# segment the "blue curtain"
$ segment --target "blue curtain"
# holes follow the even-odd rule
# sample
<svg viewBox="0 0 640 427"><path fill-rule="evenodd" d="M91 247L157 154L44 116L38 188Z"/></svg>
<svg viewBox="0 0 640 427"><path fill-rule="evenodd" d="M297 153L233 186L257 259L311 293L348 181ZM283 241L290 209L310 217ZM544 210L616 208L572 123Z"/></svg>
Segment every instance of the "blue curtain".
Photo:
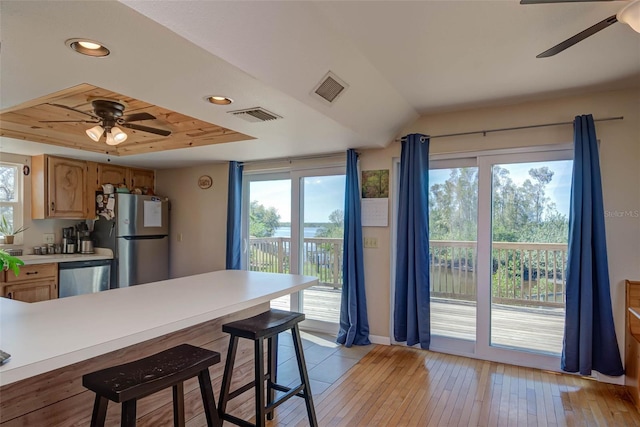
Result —
<svg viewBox="0 0 640 427"><path fill-rule="evenodd" d="M422 349L429 349L431 336L430 329L429 261L428 198L428 160L429 138L419 134L411 134L404 138L402 144L400 171L398 220L394 314L394 337L396 341L402 342L406 341L409 346L419 343Z"/></svg>
<svg viewBox="0 0 640 427"><path fill-rule="evenodd" d="M346 346L370 344L369 337L369 327L366 302L363 257L363 241L361 221L361 205L357 153L351 148L347 153L347 163L345 197L344 228L343 273L343 281L340 320L340 328L337 338L337 342Z"/></svg>
<svg viewBox="0 0 640 427"><path fill-rule="evenodd" d="M613 321L606 244L603 201L597 141L593 116L576 116L574 123L574 161L571 196L567 274L565 335L563 345L561 368L569 372L579 372L583 375L590 375L592 370L611 376L619 376L624 374Z"/></svg>
<svg viewBox="0 0 640 427"><path fill-rule="evenodd" d="M241 218L242 196L242 183L243 165L239 164L235 161L230 161L229 166L228 193L227 223L226 260L226 269L241 270L242 245L241 234Z"/></svg>

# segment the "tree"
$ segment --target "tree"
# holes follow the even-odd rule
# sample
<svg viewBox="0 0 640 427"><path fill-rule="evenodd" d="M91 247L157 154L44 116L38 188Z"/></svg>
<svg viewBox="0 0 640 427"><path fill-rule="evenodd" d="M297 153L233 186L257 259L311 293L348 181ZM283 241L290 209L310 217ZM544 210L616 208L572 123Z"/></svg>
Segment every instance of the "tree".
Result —
<svg viewBox="0 0 640 427"><path fill-rule="evenodd" d="M342 238L344 233L344 213L342 209L337 209L332 212L329 216L330 223L326 226L320 227L316 232L316 237L327 238Z"/></svg>
<svg viewBox="0 0 640 427"><path fill-rule="evenodd" d="M266 208L257 201L252 201L250 205L250 215L249 230L250 236L259 238L270 237L274 235L275 231L279 226L280 216L277 210L273 207Z"/></svg>

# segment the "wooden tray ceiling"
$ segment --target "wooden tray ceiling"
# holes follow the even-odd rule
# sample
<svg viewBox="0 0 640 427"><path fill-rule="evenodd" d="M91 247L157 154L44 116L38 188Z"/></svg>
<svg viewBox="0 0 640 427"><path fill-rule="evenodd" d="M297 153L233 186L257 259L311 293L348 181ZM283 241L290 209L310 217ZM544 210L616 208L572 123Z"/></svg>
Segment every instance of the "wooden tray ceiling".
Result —
<svg viewBox="0 0 640 427"><path fill-rule="evenodd" d="M0 114L0 136L8 137L119 156L129 155L255 139L252 137L126 96L87 84L82 84L3 110ZM108 146L102 137L99 142L92 141L84 132L94 125L90 123L39 123L44 120L85 120L87 116L49 104L61 104L88 113L94 113L90 100L97 97L116 100L126 103L125 115L146 112L153 115L157 119L135 122L147 126L170 130L172 134L166 137L126 128L121 129L129 135L126 141L116 146Z"/></svg>

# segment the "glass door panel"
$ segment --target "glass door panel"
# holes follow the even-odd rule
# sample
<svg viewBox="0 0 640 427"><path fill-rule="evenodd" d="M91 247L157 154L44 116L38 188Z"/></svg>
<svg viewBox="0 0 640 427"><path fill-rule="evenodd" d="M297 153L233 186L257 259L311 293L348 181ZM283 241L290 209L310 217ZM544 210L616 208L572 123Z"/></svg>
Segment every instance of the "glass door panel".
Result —
<svg viewBox="0 0 640 427"><path fill-rule="evenodd" d="M429 221L430 257L431 331L433 335L470 341L476 341L477 279L476 275L477 267L476 247L477 229L478 168L474 166L464 167L444 167L432 162L429 173Z"/></svg>
<svg viewBox="0 0 640 427"><path fill-rule="evenodd" d="M268 179L266 180L250 180L248 187L248 232L247 269L251 271L257 271L279 273L292 273L290 266L291 242L291 179ZM290 311L290 296L287 295L271 301L271 307Z"/></svg>
<svg viewBox="0 0 640 427"><path fill-rule="evenodd" d="M566 264L572 163L571 159L539 162L494 164L492 168L491 251L490 346L523 350L536 353L557 355L561 353L564 328L565 304Z"/></svg>
<svg viewBox="0 0 640 427"><path fill-rule="evenodd" d="M313 320L331 324L339 324L342 281L342 265L343 243L345 174L339 175L309 176L301 178L302 208L302 240L300 258L302 274L319 277L319 284L303 291L301 301L301 307L308 320Z"/></svg>

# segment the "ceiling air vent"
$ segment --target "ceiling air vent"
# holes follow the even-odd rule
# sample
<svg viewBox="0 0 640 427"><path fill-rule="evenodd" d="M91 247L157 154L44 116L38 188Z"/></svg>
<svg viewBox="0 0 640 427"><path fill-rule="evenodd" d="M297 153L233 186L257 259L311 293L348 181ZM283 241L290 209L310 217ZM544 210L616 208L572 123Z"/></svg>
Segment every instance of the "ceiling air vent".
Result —
<svg viewBox="0 0 640 427"><path fill-rule="evenodd" d="M261 107L257 107L253 108L241 110L230 111L229 113L250 122L262 122L274 120L282 118L282 117L276 114L270 112Z"/></svg>
<svg viewBox="0 0 640 427"><path fill-rule="evenodd" d="M312 95L316 96L328 103L331 104L341 95L348 86L345 82L330 71L321 79L321 81L313 90Z"/></svg>

